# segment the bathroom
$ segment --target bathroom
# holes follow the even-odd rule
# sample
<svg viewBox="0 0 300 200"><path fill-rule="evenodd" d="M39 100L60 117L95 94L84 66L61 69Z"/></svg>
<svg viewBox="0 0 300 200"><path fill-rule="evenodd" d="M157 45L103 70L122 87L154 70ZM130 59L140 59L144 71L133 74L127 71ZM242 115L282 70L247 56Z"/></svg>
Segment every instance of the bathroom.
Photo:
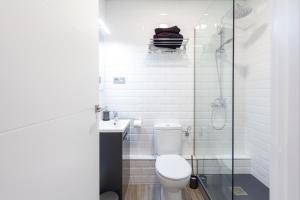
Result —
<svg viewBox="0 0 300 200"><path fill-rule="evenodd" d="M101 18L100 55L104 58L100 65L100 105L111 111L120 119L127 119L131 121L130 129L123 147L129 155L123 155L123 159L130 163L123 170L123 179L129 179L130 186L160 187L160 181L156 173L155 165L157 157L155 128L163 123L181 127L180 155L190 162L191 154L195 157L194 169L208 186L208 192L211 199L232 199L230 187L231 179L226 187L223 182L230 178L245 183L254 181L255 185L235 185L243 190L240 199L269 199L269 158L271 154L270 115L271 90L270 85L271 48L270 44L271 26L269 6L271 1L237 1L235 13L235 29L233 29L233 1L199 1L195 0L183 1L127 1L109 0L102 2L103 17ZM180 48L173 50L151 46L155 28L168 28L167 27L178 26L184 39ZM233 132L232 107L233 88L235 100L235 129ZM235 71L233 72L233 35L235 31ZM254 61L245 59L257 56L261 56ZM157 187L151 195L157 195ZM253 192L261 189L261 193ZM260 22L255 21L259 16ZM235 86L233 87L233 73ZM215 184L216 180L222 184ZM234 169L232 162L234 156ZM231 177L233 171L235 176Z"/></svg>
<svg viewBox="0 0 300 200"><path fill-rule="evenodd" d="M0 10L1 35L0 40L0 199L9 200L165 200L300 200L300 139L299 135L300 103L300 62L298 57L300 49L300 2L296 0L81 0L71 1L65 0L35 1L4 0Z"/></svg>

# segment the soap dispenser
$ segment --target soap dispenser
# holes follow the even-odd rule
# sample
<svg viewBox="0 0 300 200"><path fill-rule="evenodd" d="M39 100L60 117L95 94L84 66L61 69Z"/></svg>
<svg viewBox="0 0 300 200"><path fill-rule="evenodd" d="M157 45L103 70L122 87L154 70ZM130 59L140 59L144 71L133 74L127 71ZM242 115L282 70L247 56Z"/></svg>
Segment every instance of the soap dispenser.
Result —
<svg viewBox="0 0 300 200"><path fill-rule="evenodd" d="M110 113L107 109L107 107L105 107L103 113L103 121L109 121L110 119Z"/></svg>

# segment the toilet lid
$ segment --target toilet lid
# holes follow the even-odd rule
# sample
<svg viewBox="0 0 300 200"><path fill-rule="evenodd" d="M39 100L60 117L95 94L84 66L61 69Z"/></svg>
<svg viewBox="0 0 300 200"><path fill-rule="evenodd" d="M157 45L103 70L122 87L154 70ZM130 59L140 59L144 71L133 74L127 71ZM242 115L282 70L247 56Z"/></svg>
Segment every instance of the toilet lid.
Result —
<svg viewBox="0 0 300 200"><path fill-rule="evenodd" d="M156 160L156 169L159 174L166 178L171 179L184 179L190 176L191 174L191 167L189 163L182 157L178 155L160 155L162 156L158 156Z"/></svg>

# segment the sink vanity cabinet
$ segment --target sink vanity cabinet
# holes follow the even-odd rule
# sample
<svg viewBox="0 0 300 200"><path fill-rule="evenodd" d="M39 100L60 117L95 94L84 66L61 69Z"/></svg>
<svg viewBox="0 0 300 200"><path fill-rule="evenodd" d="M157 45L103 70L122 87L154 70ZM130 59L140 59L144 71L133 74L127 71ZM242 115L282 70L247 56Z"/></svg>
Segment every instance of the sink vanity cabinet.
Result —
<svg viewBox="0 0 300 200"><path fill-rule="evenodd" d="M129 148L124 148L124 144L125 144L127 140L127 136L129 132L130 126L129 127L130 121L128 120L119 120L116 125L111 121L100 122L100 194L104 192L111 191L116 192L118 195L120 200L122 200L122 195L128 184L127 180L123 180L123 168L129 169L128 162L123 162L123 155L128 155Z"/></svg>

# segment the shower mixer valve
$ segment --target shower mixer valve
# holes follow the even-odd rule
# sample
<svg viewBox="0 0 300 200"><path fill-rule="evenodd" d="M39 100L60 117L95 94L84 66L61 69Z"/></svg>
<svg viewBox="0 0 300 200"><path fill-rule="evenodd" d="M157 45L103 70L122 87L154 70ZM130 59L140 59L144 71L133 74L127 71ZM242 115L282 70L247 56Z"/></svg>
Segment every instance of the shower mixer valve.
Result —
<svg viewBox="0 0 300 200"><path fill-rule="evenodd" d="M191 126L187 126L185 130L184 129L185 136L189 137L188 136L190 135L192 128Z"/></svg>

